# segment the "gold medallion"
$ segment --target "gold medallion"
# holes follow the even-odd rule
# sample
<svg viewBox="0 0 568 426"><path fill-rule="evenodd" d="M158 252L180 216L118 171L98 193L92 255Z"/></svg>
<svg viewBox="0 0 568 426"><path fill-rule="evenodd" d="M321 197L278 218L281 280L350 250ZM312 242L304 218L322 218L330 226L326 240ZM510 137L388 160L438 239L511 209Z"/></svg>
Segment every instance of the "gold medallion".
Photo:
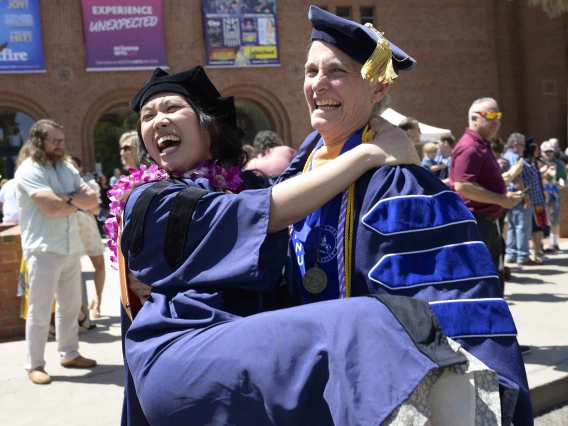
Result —
<svg viewBox="0 0 568 426"><path fill-rule="evenodd" d="M319 268L315 267L306 271L303 278L303 285L305 289L309 292L313 294L317 294L323 292L327 286L327 277L324 271Z"/></svg>

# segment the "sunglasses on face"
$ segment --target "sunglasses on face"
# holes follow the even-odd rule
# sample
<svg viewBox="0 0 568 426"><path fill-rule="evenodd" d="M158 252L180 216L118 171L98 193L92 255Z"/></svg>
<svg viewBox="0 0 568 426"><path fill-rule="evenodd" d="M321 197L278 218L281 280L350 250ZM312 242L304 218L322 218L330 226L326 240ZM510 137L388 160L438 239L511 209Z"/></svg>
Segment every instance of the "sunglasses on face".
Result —
<svg viewBox="0 0 568 426"><path fill-rule="evenodd" d="M502 112L496 112L487 111L483 112L477 112L475 113L489 120L500 119L501 119L502 115Z"/></svg>
<svg viewBox="0 0 568 426"><path fill-rule="evenodd" d="M129 146L124 146L120 148L120 151L129 152L131 152L132 148Z"/></svg>

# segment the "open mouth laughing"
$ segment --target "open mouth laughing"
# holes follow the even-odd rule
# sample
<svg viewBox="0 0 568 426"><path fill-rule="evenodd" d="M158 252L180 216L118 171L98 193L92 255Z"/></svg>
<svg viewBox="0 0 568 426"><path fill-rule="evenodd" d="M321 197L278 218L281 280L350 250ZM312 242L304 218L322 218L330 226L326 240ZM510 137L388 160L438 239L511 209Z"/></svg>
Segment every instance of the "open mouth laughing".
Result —
<svg viewBox="0 0 568 426"><path fill-rule="evenodd" d="M342 105L341 102L335 100L329 99L316 99L315 102L315 109L318 109L324 111L330 111L334 110L338 108Z"/></svg>
<svg viewBox="0 0 568 426"><path fill-rule="evenodd" d="M164 135L159 137L157 141L157 145L160 155L167 155L172 153L176 151L179 147L181 143L181 138L175 135L167 134L169 135Z"/></svg>

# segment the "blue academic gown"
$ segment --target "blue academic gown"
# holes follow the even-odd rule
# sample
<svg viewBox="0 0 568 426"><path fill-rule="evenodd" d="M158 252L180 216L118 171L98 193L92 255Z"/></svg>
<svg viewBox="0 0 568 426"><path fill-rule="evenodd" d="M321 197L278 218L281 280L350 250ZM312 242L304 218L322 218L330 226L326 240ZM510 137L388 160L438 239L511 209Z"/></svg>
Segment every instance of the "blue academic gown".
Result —
<svg viewBox="0 0 568 426"><path fill-rule="evenodd" d="M430 302L446 335L454 339L498 374L505 424L512 419L515 425L533 425L532 408L523 360L517 342L515 325L500 288L497 271L486 247L481 240L475 219L457 195L427 170L418 166L384 167L366 173L356 182L352 286L352 296L371 294L386 294L415 297ZM287 277L293 304L304 304L340 297L337 262L338 218L341 200L340 194L313 214L294 225L290 243L291 263ZM321 146L323 141L317 132L313 132L303 143L296 157L280 179L284 180L301 172L311 152ZM328 287L320 294L312 294L304 288L302 278L305 270L313 267L316 260L329 279ZM361 139L362 128L346 142L343 152L359 144Z"/></svg>
<svg viewBox="0 0 568 426"><path fill-rule="evenodd" d="M284 425L378 425L408 397L430 370L466 361L450 349L428 304L420 300L388 296L384 298L367 297L328 301L321 304L280 309L281 291L288 292L280 277L287 255L288 231L267 234L271 188L251 189L234 195L208 191L196 202L184 232L179 232L175 201L190 188L212 189L204 179L176 182L157 191L144 210L138 207L155 182L135 188L125 206L121 248L131 272L143 282L151 284L153 292L128 328L124 340L126 377L123 425ZM181 256L173 258L169 245L181 243ZM247 178L249 189L254 187L250 173Z"/></svg>

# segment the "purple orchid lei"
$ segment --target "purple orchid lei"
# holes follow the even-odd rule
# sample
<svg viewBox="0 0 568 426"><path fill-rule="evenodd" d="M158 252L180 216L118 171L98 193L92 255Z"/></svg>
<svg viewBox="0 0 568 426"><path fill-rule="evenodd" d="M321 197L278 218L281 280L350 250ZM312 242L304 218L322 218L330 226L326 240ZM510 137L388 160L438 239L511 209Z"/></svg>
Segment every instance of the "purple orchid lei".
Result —
<svg viewBox="0 0 568 426"><path fill-rule="evenodd" d="M110 208L110 212L114 217L109 218L105 223L104 230L109 237L108 246L112 253L110 258L113 263L118 263L118 248L117 243L119 230L119 226L117 218L121 218L129 194L133 189L142 184L147 182L167 179L169 175L167 171L160 169L154 164L149 167L141 165L139 170L134 168L129 168L130 176L122 175L117 182L108 193L109 198L111 201ZM242 190L242 173L241 169L235 166L230 166L227 170L218 164L216 160L201 161L194 169L184 173L173 173L174 176L189 178L196 178L200 177L208 180L211 186L222 191L238 191ZM116 269L114 265L111 266Z"/></svg>

